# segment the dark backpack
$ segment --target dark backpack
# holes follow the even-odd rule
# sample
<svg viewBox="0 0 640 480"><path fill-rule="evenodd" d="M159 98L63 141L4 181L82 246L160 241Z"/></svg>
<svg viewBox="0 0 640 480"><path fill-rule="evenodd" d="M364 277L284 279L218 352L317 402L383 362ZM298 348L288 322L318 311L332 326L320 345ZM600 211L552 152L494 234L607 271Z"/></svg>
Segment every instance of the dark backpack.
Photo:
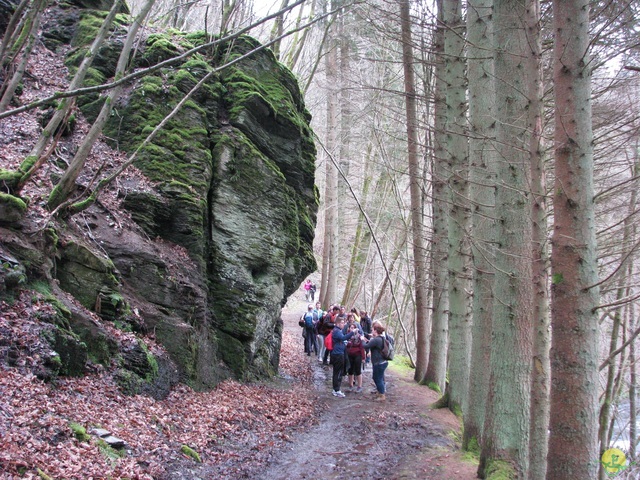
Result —
<svg viewBox="0 0 640 480"><path fill-rule="evenodd" d="M309 328L312 328L314 324L313 319L313 315L310 313L306 313L304 316L305 326Z"/></svg>
<svg viewBox="0 0 640 480"><path fill-rule="evenodd" d="M383 341L383 347L381 351L382 358L385 360L393 360L394 356L394 349L393 345L389 340L387 337L382 337Z"/></svg>

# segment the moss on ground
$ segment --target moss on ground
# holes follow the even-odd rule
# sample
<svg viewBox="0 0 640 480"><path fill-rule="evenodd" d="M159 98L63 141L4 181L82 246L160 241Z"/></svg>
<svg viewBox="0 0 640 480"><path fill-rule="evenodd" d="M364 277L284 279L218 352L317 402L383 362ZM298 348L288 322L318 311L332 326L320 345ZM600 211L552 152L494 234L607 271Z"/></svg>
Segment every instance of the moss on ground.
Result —
<svg viewBox="0 0 640 480"><path fill-rule="evenodd" d="M505 461L499 460L489 460L489 461L485 470L485 480L514 480L518 478L517 472L512 465Z"/></svg>
<svg viewBox="0 0 640 480"><path fill-rule="evenodd" d="M200 463L202 462L200 455L195 450L188 446L183 444L181 447L181 452L187 456L191 458L197 462Z"/></svg>

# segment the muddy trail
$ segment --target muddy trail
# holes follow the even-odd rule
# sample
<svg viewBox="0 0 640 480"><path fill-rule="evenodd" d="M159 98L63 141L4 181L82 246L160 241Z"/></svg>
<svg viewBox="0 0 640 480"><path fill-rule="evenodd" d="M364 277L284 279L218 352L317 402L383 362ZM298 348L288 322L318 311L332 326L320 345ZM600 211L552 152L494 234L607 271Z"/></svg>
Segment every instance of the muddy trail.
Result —
<svg viewBox="0 0 640 480"><path fill-rule="evenodd" d="M439 397L434 392L413 382L411 369L396 366L392 361L386 372L387 386L387 400L383 402L374 401L375 395L370 364L363 374L363 393L348 392L346 380L342 387L345 399L332 396L332 367L322 365L316 356L304 354L303 339L298 321L308 304L301 299L291 298L281 313L287 337L299 338L296 362L311 369L313 381L306 383L315 408L304 407L310 409L306 423L288 431L278 432L278 436L286 440L270 442L269 446L259 446L227 440L224 447L227 452L235 451L234 460L213 464L195 464L183 458L172 465L168 464L166 474L158 480L227 480L248 479L252 480L351 479L383 480L471 480L476 478L477 466L464 459L459 449L460 423L452 413L443 409L436 410L428 408ZM290 388L297 380L284 375L269 383L280 390Z"/></svg>
<svg viewBox="0 0 640 480"><path fill-rule="evenodd" d="M322 365L315 355L308 357L303 352L303 341L298 321L307 304L302 301L290 301L282 312L285 328L300 336L300 355L305 357L313 370L315 394L321 408L321 414L310 417L307 427L292 435L290 443L273 454L267 468L252 478L271 479L336 479L340 478L393 479L451 479L468 480L476 478L476 466L463 459L455 440L460 431L459 421L448 410L433 410L428 407L438 398L429 388L413 383L410 370L394 366L392 361L386 372L387 386L387 401L376 403L370 365L363 372L363 393L349 392L346 377L341 390L347 395L344 399L332 396L331 377L332 367Z"/></svg>

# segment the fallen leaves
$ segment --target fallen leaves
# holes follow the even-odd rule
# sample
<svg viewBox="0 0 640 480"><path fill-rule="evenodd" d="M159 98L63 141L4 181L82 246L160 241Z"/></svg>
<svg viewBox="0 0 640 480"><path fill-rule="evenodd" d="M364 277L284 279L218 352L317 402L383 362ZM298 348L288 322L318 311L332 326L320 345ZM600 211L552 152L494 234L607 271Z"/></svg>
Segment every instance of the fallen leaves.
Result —
<svg viewBox="0 0 640 480"><path fill-rule="evenodd" d="M287 389L264 384L244 385L234 381L225 381L211 392L196 392L184 385L177 386L164 401L141 396L129 397L121 395L108 372L75 379L60 379L54 384L46 384L32 375L4 366L0 370L0 472L3 477L37 478L37 469L54 478L118 478L123 475L132 478L153 478L162 474L166 466L180 456L181 445L187 444L200 455L204 463L249 461L256 451L270 449L289 438L285 432L305 421L313 410L313 403L304 386L308 378L309 362L304 362L298 350L285 351L293 342L285 331L281 366L290 377L292 372L302 372L303 376ZM125 457L115 460L103 454L94 435L88 442L77 441L69 426L69 422L76 422L89 430L94 427L104 428L125 441L129 449Z"/></svg>

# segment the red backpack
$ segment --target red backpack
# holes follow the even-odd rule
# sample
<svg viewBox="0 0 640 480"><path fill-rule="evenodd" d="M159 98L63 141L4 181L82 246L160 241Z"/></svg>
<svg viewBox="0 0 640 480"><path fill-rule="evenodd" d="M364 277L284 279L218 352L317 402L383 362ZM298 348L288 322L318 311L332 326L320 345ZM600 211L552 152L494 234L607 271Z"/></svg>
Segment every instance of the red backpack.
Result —
<svg viewBox="0 0 640 480"><path fill-rule="evenodd" d="M325 341L324 339L325 347L326 349L330 351L334 350L333 349L333 336L331 331L330 333L325 336Z"/></svg>

